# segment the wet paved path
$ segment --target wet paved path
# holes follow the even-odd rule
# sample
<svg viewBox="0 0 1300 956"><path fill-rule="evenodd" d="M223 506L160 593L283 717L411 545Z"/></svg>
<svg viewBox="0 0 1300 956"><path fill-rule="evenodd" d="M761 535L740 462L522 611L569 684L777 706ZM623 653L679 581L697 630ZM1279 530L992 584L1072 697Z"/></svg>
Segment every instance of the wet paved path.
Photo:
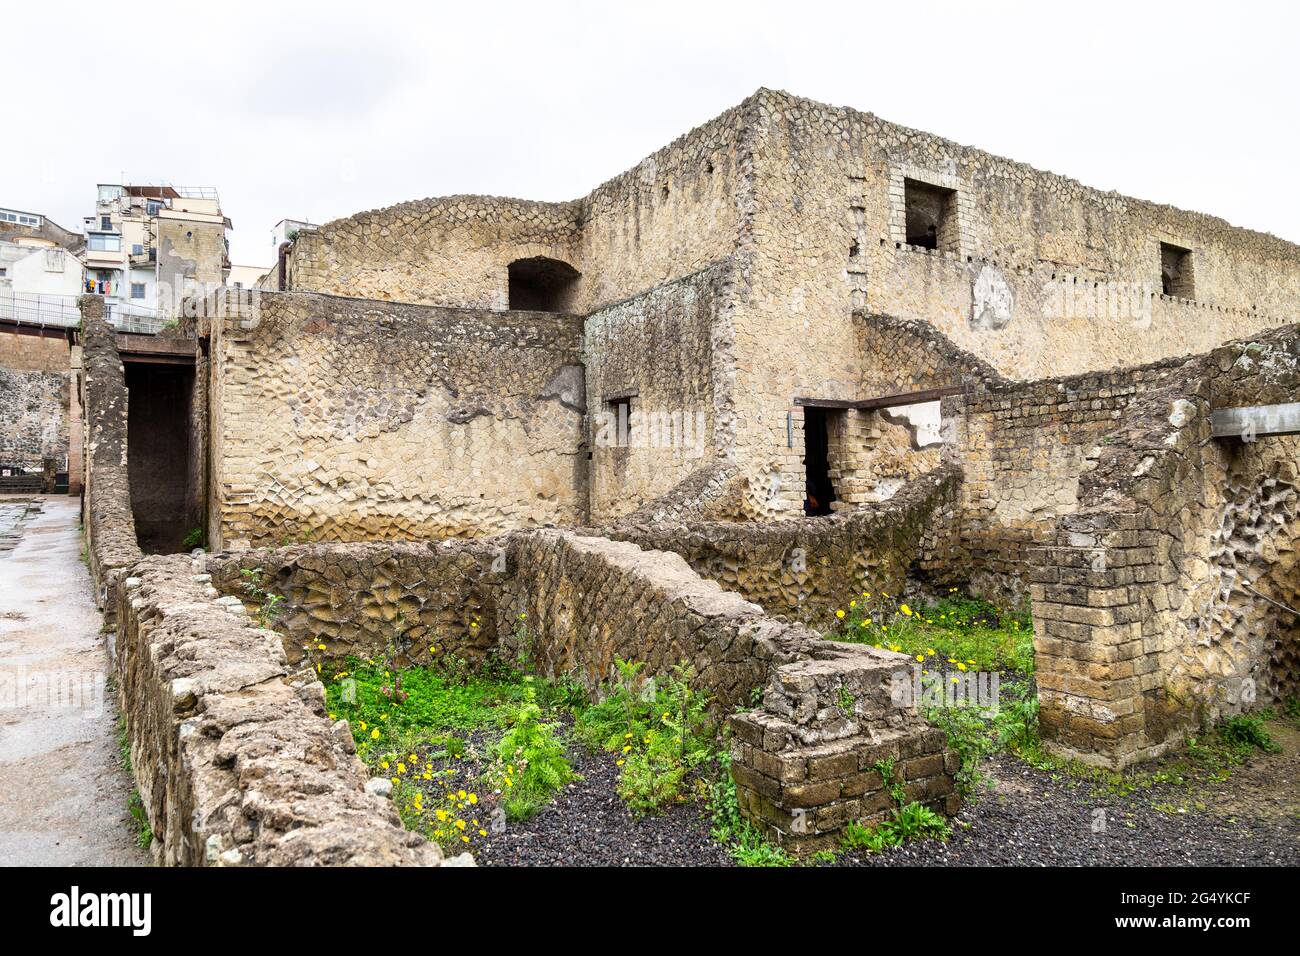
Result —
<svg viewBox="0 0 1300 956"><path fill-rule="evenodd" d="M119 766L115 727L117 710L105 683L107 660L100 615L93 604L89 574L81 558L78 500L54 496L24 500L0 497L0 865L148 865L150 855L138 847L126 807L132 784Z"/></svg>

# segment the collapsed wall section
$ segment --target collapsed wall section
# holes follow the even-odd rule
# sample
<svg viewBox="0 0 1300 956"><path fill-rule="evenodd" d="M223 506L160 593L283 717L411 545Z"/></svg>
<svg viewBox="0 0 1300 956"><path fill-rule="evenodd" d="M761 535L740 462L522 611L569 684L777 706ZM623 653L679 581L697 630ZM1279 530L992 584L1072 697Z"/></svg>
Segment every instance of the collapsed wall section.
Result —
<svg viewBox="0 0 1300 956"><path fill-rule="evenodd" d="M445 309L319 295L263 293L228 309L213 324L211 343L212 537L216 546L247 546L295 540L344 540L485 535L515 527L552 523L578 523L586 507L582 454L585 405L579 321L568 316Z"/></svg>

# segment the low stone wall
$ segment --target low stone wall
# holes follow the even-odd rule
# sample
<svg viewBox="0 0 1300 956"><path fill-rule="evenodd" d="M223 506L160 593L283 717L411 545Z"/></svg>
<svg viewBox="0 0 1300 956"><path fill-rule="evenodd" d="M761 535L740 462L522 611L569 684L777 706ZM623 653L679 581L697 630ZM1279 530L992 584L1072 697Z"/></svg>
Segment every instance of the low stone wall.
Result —
<svg viewBox="0 0 1300 956"><path fill-rule="evenodd" d="M947 464L911 482L887 501L824 517L765 522L708 522L620 525L607 531L611 537L682 555L696 572L762 606L768 612L815 624L827 622L836 610L863 592L903 594L910 574L944 580L962 572L945 559L955 540L954 507L962 480L960 468Z"/></svg>
<svg viewBox="0 0 1300 956"><path fill-rule="evenodd" d="M643 549L634 543L555 530L535 530L471 542L315 545L206 556L204 566L228 605L243 614L259 606L247 586L252 572L257 588L284 596L283 611L276 622L291 658L303 644L323 643L329 656L385 654L395 665L436 663L452 656L474 663L495 654L511 662L525 658L542 673L575 678L593 694L600 694L616 676L615 658L645 662L645 676L667 677L679 663L693 666L695 687L709 694L719 718L748 706L761 691L761 706L731 719L736 735L733 765L742 808L772 838L801 851L827 844L848 821L876 816L890 806L888 783L870 775L877 761L894 756L909 796L949 813L956 809L952 777L956 757L945 753L943 737L893 694L894 679L910 680L910 660L901 654L825 641L806 626L769 617L760 607L698 574L676 553Z"/></svg>
<svg viewBox="0 0 1300 956"><path fill-rule="evenodd" d="M646 675L668 676L676 664L689 663L695 668L697 685L713 697L715 708L722 714L750 701L774 665L795 659L801 646L818 638L804 627L768 619L762 609L694 572L680 556L671 552L644 550L633 543L548 531L516 536L511 545L511 564L515 568L519 613L526 614L529 657L546 673L576 676L590 691L616 677L615 658L645 662Z"/></svg>
<svg viewBox="0 0 1300 956"><path fill-rule="evenodd" d="M293 546L205 556L205 568L223 594L239 597L248 611L257 615L263 603L258 591L269 591L285 599L272 625L285 636L289 660L298 660L303 645L324 643L329 658L386 656L397 666L443 662L455 657L475 665L497 649L501 628L511 629L500 609L507 541L506 537L421 543L408 542Z"/></svg>
<svg viewBox="0 0 1300 956"><path fill-rule="evenodd" d="M221 597L188 556L151 557L136 564L118 594L117 675L138 788L155 836L155 858L165 865L439 865L441 848L404 829L392 802L366 790L369 774L356 754L349 724L328 720L323 687L310 670L292 673L279 634L255 626L238 601Z"/></svg>
<svg viewBox="0 0 1300 956"><path fill-rule="evenodd" d="M559 532L535 532L512 539L512 563L516 565L534 661L548 672L575 674L590 688L615 675L614 658L646 661L647 675L667 675L679 661L695 667L697 685L712 696L716 711L724 713L747 704L756 688L763 686L761 707L728 718L735 735L732 770L742 811L776 842L802 853L833 844L847 822L879 819L892 805L891 785L873 769L878 761L893 758L908 797L950 814L959 807L952 774L958 767L957 754L947 752L945 735L918 715L910 701L896 693L897 681L911 681L910 661L904 654L825 641L806 627L769 618L757 606L697 575L677 553L643 550L634 544Z"/></svg>

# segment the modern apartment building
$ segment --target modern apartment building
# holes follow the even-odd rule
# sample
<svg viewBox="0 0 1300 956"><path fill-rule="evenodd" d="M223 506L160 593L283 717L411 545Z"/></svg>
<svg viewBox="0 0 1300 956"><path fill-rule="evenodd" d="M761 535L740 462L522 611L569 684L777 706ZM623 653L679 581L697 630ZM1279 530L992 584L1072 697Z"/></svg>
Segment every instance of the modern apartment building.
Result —
<svg viewBox="0 0 1300 956"><path fill-rule="evenodd" d="M165 320L176 313L182 298L223 284L230 269L227 232L232 226L221 210L218 192L212 187L187 188L168 185L99 184L94 216L86 217L85 291L103 295L109 319Z"/></svg>

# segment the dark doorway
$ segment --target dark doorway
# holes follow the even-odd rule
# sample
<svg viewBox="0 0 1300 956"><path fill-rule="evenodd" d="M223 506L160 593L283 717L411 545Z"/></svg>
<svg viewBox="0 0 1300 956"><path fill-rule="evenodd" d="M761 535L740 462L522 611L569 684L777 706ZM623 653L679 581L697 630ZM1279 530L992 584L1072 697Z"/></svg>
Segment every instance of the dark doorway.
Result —
<svg viewBox="0 0 1300 956"><path fill-rule="evenodd" d="M831 505L834 500L834 492L829 473L828 448L828 409L807 407L804 409L805 475L806 498L804 504L805 515L822 516L831 514Z"/></svg>
<svg viewBox="0 0 1300 956"><path fill-rule="evenodd" d="M132 506L140 548L149 554L183 551L183 542L198 520L192 502L199 500L191 473L190 436L194 368L179 364L155 364L128 362L125 367L128 392L128 456Z"/></svg>
<svg viewBox="0 0 1300 956"><path fill-rule="evenodd" d="M563 312L571 309L579 273L566 263L543 257L515 260L508 267L508 296L510 309L552 312Z"/></svg>

